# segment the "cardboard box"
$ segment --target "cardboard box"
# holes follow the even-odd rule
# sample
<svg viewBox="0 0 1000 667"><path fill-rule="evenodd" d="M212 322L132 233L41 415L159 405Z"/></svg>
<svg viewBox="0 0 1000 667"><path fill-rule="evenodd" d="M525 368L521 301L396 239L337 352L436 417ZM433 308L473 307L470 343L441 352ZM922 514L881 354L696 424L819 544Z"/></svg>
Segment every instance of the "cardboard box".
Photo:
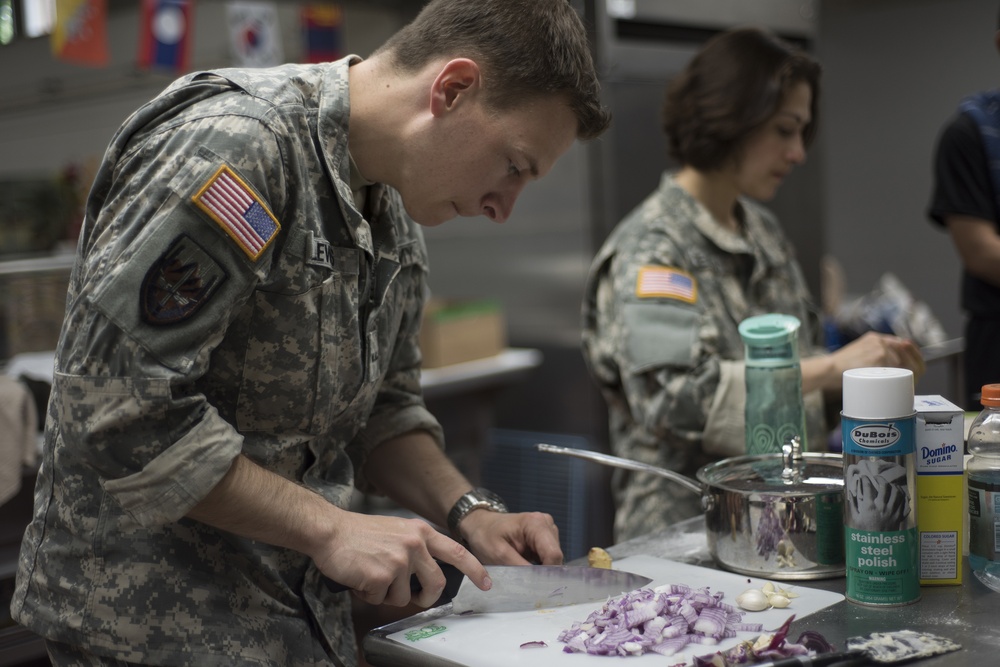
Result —
<svg viewBox="0 0 1000 667"><path fill-rule="evenodd" d="M920 585L942 585L961 584L966 507L964 488L964 411L940 396L915 396L914 408L916 413L915 425L917 518L920 552Z"/></svg>
<svg viewBox="0 0 1000 667"><path fill-rule="evenodd" d="M426 303L420 335L420 343L423 359L422 368L435 368L498 355L506 348L506 331L502 310L498 303L484 300L468 301L450 301L433 299Z"/></svg>

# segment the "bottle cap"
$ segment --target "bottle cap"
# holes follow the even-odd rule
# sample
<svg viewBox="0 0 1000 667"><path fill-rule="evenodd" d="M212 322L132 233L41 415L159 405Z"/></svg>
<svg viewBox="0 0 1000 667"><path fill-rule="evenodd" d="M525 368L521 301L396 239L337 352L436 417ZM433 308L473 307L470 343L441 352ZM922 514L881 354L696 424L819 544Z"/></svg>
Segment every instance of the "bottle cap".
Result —
<svg viewBox="0 0 1000 667"><path fill-rule="evenodd" d="M764 314L744 319L739 325L738 330L746 347L746 364L754 366L784 366L798 363L798 333L801 323L796 317L782 314Z"/></svg>
<svg viewBox="0 0 1000 667"><path fill-rule="evenodd" d="M879 367L850 369L843 373L843 416L859 419L889 419L911 415L914 411L914 384L912 371L906 369Z"/></svg>
<svg viewBox="0 0 1000 667"><path fill-rule="evenodd" d="M981 403L982 405L995 407L1000 405L1000 384L990 384L982 386Z"/></svg>

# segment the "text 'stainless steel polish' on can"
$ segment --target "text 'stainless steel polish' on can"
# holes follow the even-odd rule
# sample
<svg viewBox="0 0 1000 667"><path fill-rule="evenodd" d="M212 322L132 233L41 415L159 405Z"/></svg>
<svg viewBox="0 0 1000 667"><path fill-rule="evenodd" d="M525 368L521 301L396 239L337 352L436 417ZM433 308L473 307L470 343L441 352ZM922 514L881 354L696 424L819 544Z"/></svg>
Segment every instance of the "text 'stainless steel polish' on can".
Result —
<svg viewBox="0 0 1000 667"><path fill-rule="evenodd" d="M859 368L843 373L843 408L842 417L844 476L844 512L846 571L846 598L852 602L872 606L898 606L916 602L920 598L919 575L919 557L915 499L914 390L913 374L910 370L891 368Z"/></svg>

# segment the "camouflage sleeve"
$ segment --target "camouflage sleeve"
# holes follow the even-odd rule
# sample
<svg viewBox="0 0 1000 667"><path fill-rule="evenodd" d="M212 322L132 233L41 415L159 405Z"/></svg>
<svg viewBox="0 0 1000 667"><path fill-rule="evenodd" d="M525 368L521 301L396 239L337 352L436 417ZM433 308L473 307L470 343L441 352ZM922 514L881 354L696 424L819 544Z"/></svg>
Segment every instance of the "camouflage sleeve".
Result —
<svg viewBox="0 0 1000 667"><path fill-rule="evenodd" d="M606 332L608 351L618 362L623 390L635 418L652 437L680 439L691 442L701 440L709 412L720 382L720 361L718 349L718 329L711 313L703 309L699 301L681 296L640 296L637 289L643 267L683 268L683 257L665 235L652 233L642 237L641 242L618 249L619 253L606 266L606 272L598 289L600 330Z"/></svg>
<svg viewBox="0 0 1000 667"><path fill-rule="evenodd" d="M706 424L703 436L703 448L706 453L721 458L745 454L745 416L746 394L745 374L746 366L743 360L720 360L719 365L720 373L718 386L706 417Z"/></svg>
<svg viewBox="0 0 1000 667"><path fill-rule="evenodd" d="M59 350L54 390L59 430L66 454L99 472L104 490L143 526L182 518L222 477L241 450L241 437L198 388L198 380L207 373L212 351L226 335L230 322L266 270L268 253L262 250L252 259L247 248L201 210L196 200L224 165L266 212L284 187L266 167L281 158L276 145L256 120L204 117L131 141L112 170L103 171L94 187L105 195L94 211L88 210L88 226L71 286L70 305ZM261 229L266 242L276 240L279 228L266 218Z"/></svg>

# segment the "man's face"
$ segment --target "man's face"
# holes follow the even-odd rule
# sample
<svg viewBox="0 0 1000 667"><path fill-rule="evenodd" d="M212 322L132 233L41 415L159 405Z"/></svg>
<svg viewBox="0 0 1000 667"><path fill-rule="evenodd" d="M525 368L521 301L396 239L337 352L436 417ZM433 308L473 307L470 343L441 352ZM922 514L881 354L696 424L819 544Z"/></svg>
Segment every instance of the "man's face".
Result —
<svg viewBox="0 0 1000 667"><path fill-rule="evenodd" d="M484 216L501 224L511 215L517 198L526 184L545 175L576 139L577 119L561 97L545 96L503 111L490 111L478 99L465 105L438 122L422 143L423 157L417 166L419 171L411 170L399 187L408 214L422 226L437 226L457 216Z"/></svg>

